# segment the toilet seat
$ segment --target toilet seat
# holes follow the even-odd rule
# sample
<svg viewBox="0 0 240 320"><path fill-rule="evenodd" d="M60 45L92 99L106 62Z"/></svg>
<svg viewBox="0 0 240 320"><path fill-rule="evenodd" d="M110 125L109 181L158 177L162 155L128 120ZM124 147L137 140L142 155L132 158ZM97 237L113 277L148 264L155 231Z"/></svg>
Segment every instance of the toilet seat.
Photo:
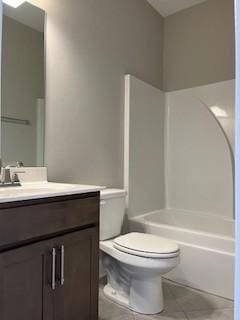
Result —
<svg viewBox="0 0 240 320"><path fill-rule="evenodd" d="M125 253L141 257L150 258L171 258L175 257L179 255L179 249L178 245L174 242L165 238L149 234L133 232L113 239L114 248Z"/></svg>
<svg viewBox="0 0 240 320"><path fill-rule="evenodd" d="M140 256L136 254L130 254L121 250L119 250L115 248L113 240L106 240L104 241L100 241L100 250L117 261L125 265L125 264L131 266L135 269L142 270L147 270L147 269L151 270L151 274L156 272L158 274L160 269L161 270L165 270L169 268L169 265L175 265L179 260L179 251L176 256L167 258L162 257L158 258L142 256Z"/></svg>

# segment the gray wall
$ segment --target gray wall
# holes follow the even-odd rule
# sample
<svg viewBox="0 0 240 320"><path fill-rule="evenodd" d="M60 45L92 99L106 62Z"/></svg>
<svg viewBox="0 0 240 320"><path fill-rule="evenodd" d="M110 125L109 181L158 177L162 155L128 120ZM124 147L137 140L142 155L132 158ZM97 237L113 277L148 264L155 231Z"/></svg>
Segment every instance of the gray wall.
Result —
<svg viewBox="0 0 240 320"><path fill-rule="evenodd" d="M164 22L164 89L168 91L193 87L226 80L233 79L234 77L234 4L233 0L210 0L172 15L166 18Z"/></svg>
<svg viewBox="0 0 240 320"><path fill-rule="evenodd" d="M37 99L44 97L44 55L43 48L44 42L43 33L37 31L4 15L3 18L3 31L2 70L2 115L5 116L30 120L31 126L11 124L13 123L2 123L1 138L1 152L2 158L5 163L10 163L16 161L23 161L24 165L28 166L32 166L36 165L36 109Z"/></svg>
<svg viewBox="0 0 240 320"><path fill-rule="evenodd" d="M123 172L123 136L124 74L129 73L161 89L172 90L191 87L234 78L234 57L233 0L211 0L168 17L164 21L145 0L32 0L30 1L47 11L47 56L46 75L47 79L46 116L46 164L49 169L49 176L51 180L71 182L94 183L112 186L122 186ZM165 38L164 47L165 51L163 63L163 31Z"/></svg>
<svg viewBox="0 0 240 320"><path fill-rule="evenodd" d="M49 0L31 0L35 4L47 11L47 43L46 52L47 56L46 73L47 80L46 95L46 164L49 169L49 176L51 180L97 184L112 186L122 186L123 181L123 138L124 74L128 73L133 74L158 87L162 88L162 46L163 20L145 0Z"/></svg>

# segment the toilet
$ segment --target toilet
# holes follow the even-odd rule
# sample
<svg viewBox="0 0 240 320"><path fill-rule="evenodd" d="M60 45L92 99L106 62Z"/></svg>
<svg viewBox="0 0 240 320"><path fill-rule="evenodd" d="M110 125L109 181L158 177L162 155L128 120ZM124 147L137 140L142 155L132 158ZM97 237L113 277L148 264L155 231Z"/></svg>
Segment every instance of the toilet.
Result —
<svg viewBox="0 0 240 320"><path fill-rule="evenodd" d="M107 283L104 288L104 294L111 300L136 312L144 314L155 314L161 312L163 309L162 276L177 266L179 262L179 248L176 243L165 238L145 233L133 232L127 234L121 235L121 230L125 212L125 207L126 191L117 189L106 189L101 191L100 214L100 249L102 252L102 262L107 275Z"/></svg>

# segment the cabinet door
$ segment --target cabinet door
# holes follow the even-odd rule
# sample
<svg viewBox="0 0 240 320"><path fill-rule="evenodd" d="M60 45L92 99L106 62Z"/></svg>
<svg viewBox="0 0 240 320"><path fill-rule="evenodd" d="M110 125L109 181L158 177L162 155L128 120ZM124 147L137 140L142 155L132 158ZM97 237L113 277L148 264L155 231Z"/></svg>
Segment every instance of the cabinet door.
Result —
<svg viewBox="0 0 240 320"><path fill-rule="evenodd" d="M47 256L46 251L46 242L40 242L34 245L30 245L17 249L8 251L0 254L0 320L53 320L53 307L51 307L52 291L50 286L46 287L44 279L46 278L45 265ZM44 305L43 295L49 298L44 300L50 305ZM48 317L45 311L46 309L48 313Z"/></svg>
<svg viewBox="0 0 240 320"><path fill-rule="evenodd" d="M8 251L0 254L0 320L98 320L98 227L70 233L66 235L39 242L32 245L28 245L18 249ZM53 261L53 250L56 250L56 257L55 264ZM53 281L57 282L53 289Z"/></svg>
<svg viewBox="0 0 240 320"><path fill-rule="evenodd" d="M56 245L58 245L59 251L58 250L57 269L58 285L55 292L55 303L54 303L56 314L55 320L98 320L98 228L92 228L86 230L75 232L58 239L56 237ZM61 285L61 260L64 261L64 284ZM64 246L64 259L63 259L61 250Z"/></svg>

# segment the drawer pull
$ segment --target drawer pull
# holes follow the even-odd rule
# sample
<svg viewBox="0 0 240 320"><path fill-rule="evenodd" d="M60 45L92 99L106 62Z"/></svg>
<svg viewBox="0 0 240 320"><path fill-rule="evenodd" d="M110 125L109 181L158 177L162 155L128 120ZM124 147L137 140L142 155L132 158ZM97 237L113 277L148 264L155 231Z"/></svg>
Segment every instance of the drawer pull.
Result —
<svg viewBox="0 0 240 320"><path fill-rule="evenodd" d="M56 250L54 247L52 250L52 281L51 286L52 290L55 290L56 286Z"/></svg>
<svg viewBox="0 0 240 320"><path fill-rule="evenodd" d="M64 245L61 245L61 270L60 283L62 287L64 284L64 253L65 255L64 249L65 251Z"/></svg>

